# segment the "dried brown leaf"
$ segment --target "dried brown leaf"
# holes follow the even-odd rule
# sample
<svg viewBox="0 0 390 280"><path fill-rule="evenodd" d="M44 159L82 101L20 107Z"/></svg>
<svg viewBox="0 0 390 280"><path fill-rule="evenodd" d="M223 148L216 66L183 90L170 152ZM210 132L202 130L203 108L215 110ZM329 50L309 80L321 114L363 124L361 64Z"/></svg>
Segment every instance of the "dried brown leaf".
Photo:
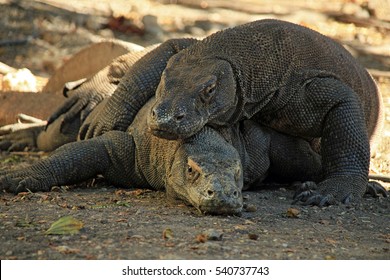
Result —
<svg viewBox="0 0 390 280"><path fill-rule="evenodd" d="M294 208L288 208L287 211L287 217L292 218L298 218L298 217L300 213L300 211L298 209Z"/></svg>
<svg viewBox="0 0 390 280"><path fill-rule="evenodd" d="M196 241L200 243L205 243L207 240L207 236L204 234L200 234L196 236Z"/></svg>
<svg viewBox="0 0 390 280"><path fill-rule="evenodd" d="M164 228L163 234L163 238L166 239L172 239L173 237L173 232L170 228L166 228L165 230Z"/></svg>
<svg viewBox="0 0 390 280"><path fill-rule="evenodd" d="M75 218L71 216L66 216L62 217L51 225L50 227L46 232L47 235L61 235L74 234L78 233L81 228L83 227L83 223Z"/></svg>

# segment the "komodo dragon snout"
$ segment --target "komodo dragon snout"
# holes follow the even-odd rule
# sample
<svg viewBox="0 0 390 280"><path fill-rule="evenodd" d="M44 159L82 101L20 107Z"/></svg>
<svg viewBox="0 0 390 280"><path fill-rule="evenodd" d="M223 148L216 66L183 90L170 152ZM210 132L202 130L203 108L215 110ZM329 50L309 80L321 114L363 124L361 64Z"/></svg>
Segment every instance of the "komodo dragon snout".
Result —
<svg viewBox="0 0 390 280"><path fill-rule="evenodd" d="M176 160L168 177L168 182L166 186L166 191L169 196L180 198L196 208L203 214L214 214L225 215L240 214L242 210L243 206L242 190L243 186L243 175L241 162L236 154L231 155L225 154L225 155L210 153L197 156L186 156L189 154L178 152L179 156L183 160Z"/></svg>
<svg viewBox="0 0 390 280"><path fill-rule="evenodd" d="M148 119L148 127L155 136L167 139L184 139L193 135L201 129L204 125L212 120L214 124L224 123L231 115L237 103L236 93L236 86L232 68L227 61L214 59L212 62L207 59L200 61L192 62L187 65L169 68L165 68L156 92L156 101L150 112ZM186 75L186 73L194 73L189 69L195 66L203 70L191 76ZM168 65L173 65L180 60L180 53L169 61Z"/></svg>

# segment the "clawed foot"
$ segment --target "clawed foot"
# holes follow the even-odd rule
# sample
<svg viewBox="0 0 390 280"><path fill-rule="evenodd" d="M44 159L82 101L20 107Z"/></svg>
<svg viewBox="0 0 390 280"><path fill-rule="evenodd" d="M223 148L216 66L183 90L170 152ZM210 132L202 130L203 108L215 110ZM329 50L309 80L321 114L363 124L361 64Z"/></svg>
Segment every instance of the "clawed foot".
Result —
<svg viewBox="0 0 390 280"><path fill-rule="evenodd" d="M39 125L33 124L29 124L32 126L27 127L27 126L23 129L12 132L12 133L0 136L0 150L9 151L22 151L27 148L31 150L36 149L36 139L39 133L43 130L44 126L43 124Z"/></svg>
<svg viewBox="0 0 390 280"><path fill-rule="evenodd" d="M299 203L300 202L304 205L316 205L321 207L336 204L340 202L347 204L351 203L355 199L353 193L348 193L343 195L337 199L334 195L327 193L318 191L318 187L316 183L311 181L309 181L302 183L296 183L292 185L296 187L296 191L293 198L294 199L293 204ZM365 193L373 197L380 197L378 196L388 197L389 195L386 189L380 184L371 180L367 185Z"/></svg>
<svg viewBox="0 0 390 280"><path fill-rule="evenodd" d="M306 181L308 182L300 183L296 183L297 187L296 191L293 198L294 199L293 204L300 202L304 205L316 205L321 207L337 203L333 195L329 194L323 195L319 193L316 189L317 189L317 185L316 183L311 181Z"/></svg>
<svg viewBox="0 0 390 280"><path fill-rule="evenodd" d="M11 171L4 171L0 172L0 190L4 190L8 192L15 193L15 194L29 190L32 191L48 191L49 189L48 185L44 183L46 182L44 178L35 178L31 173L27 172L23 170Z"/></svg>

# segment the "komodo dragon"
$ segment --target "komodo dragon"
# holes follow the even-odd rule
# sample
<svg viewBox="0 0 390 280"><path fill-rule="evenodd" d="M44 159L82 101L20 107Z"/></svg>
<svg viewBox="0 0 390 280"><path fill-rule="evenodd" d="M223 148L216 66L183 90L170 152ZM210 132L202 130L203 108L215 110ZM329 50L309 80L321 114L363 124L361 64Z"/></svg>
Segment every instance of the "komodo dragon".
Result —
<svg viewBox="0 0 390 280"><path fill-rule="evenodd" d="M153 136L147 128L146 121L154 100L150 100L138 113L133 123L126 132L112 131L91 139L66 144L56 150L51 156L31 166L14 171L0 171L0 189L17 193L28 189L32 191L48 191L52 186L76 183L102 174L109 182L121 186L151 187L155 189L165 189L168 197L181 199L199 209L202 213L221 214L238 214L242 209L242 192L243 184L247 188L263 180L269 172L291 179L305 180L314 179L320 174L321 166L320 156L311 149L307 141L278 133L260 126L249 120L232 127L226 128L219 133L214 128L204 127L195 135L187 139L171 141ZM99 113L99 107L104 106L105 100L91 114ZM377 192L384 192L377 188ZM56 119L59 124L61 119ZM288 161L289 165L284 164Z"/></svg>
<svg viewBox="0 0 390 280"><path fill-rule="evenodd" d="M370 154L370 137L372 144L379 133L383 122L381 98L372 77L343 47L331 39L305 27L278 20L261 20L215 33L201 41L186 39L170 39L143 57L127 72L103 110L87 125L82 126L81 137L89 138L113 130L125 130L139 110L151 96L157 95L156 103L150 113L148 125L155 136L169 139L186 138L196 133L206 124L216 127L230 125L244 119L249 119L278 131L317 143L322 157L323 180L309 189L303 185L297 198L310 204L325 205L341 201L345 203L361 197L364 193L367 185ZM182 51L176 52L176 46L184 46Z"/></svg>
<svg viewBox="0 0 390 280"><path fill-rule="evenodd" d="M165 189L169 199L180 199L196 208L202 213L215 214L239 214L243 208L242 191L258 184L269 174L292 181L297 180L319 180L321 175L321 159L319 154L312 150L309 142L300 138L285 135L261 126L249 119L233 126L217 130L207 126L203 128L195 135L183 140L167 140L153 136L146 126L146 117L154 102L153 98L138 113L133 123L126 132L112 131L91 139L68 143L57 149L51 156L31 166L16 170L8 170L0 171L0 189L16 193L27 190L34 191L49 191L52 186L77 183L94 177L100 173L111 183L121 186L150 187L154 189ZM387 196L386 190L379 184L372 182L367 185L367 192L373 196ZM105 106L106 99L99 104L89 117L100 113L100 107ZM62 121L60 117L52 124L56 129ZM55 131L60 132L54 129L51 134L54 138Z"/></svg>

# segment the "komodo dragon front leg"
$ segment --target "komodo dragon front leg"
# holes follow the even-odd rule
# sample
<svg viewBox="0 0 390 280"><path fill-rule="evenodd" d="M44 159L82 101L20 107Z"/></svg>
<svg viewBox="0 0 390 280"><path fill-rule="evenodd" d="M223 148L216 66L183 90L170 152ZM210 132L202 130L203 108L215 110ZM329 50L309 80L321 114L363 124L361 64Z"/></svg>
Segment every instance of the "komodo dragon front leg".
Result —
<svg viewBox="0 0 390 280"><path fill-rule="evenodd" d="M76 141L80 130L81 125L96 107L103 100L111 96L117 87L120 80L128 69L137 61L157 46L152 46L140 51L127 53L114 59L110 64L89 78L75 83L71 83L65 84L63 91L65 96L69 97L60 107L55 110L49 118L46 124L42 124L38 126L30 127L0 136L0 150L17 151L21 151L27 148L34 150L47 151L53 151L57 148L66 143Z"/></svg>
<svg viewBox="0 0 390 280"><path fill-rule="evenodd" d="M369 139L360 103L357 96L350 87L333 78L314 78L301 88L300 92L294 96L284 108L275 113L275 116L269 116L268 122L272 128L291 134L310 137L321 137L321 149L323 180L316 185L312 184L309 192L305 184L300 194L297 194L296 199L303 201L308 204L327 205L339 201L348 202L352 199L360 198L365 193L367 184L370 158Z"/></svg>
<svg viewBox="0 0 390 280"><path fill-rule="evenodd" d="M298 187L294 196L294 203L297 203L303 195L310 197L313 193L312 187L316 187L316 182L320 182L324 179L321 155L315 150L310 142L299 137L290 136L259 125L252 121L248 120L241 123L241 131L247 156L242 157L244 167L245 181L244 190L261 184L266 175L272 175L272 177L283 182L293 183ZM384 187L374 181L369 181L365 187L365 193L373 197L383 196L388 198L389 194ZM381 180L389 180L389 177L383 178L382 176ZM310 199L305 202L311 204ZM297 180L304 183L296 182Z"/></svg>
<svg viewBox="0 0 390 280"><path fill-rule="evenodd" d="M125 131L132 122L136 114L149 99L155 95L156 89L160 81L161 75L165 68L169 59L174 55L184 49L199 41L195 39L172 39L163 43L158 47L150 52L132 66L126 73L120 82L112 97L100 114L93 119L90 124L83 124L80 133L80 139L89 138L100 135L108 131L115 130Z"/></svg>
<svg viewBox="0 0 390 280"><path fill-rule="evenodd" d="M112 95L116 89L120 81L128 70L141 58L146 54L153 50L156 46L154 45L139 51L127 53L116 58L108 65L90 78L65 84L63 91L64 96L68 98L63 104L52 113L48 120L48 126L60 117L63 125L72 122L75 118L80 119L80 123L83 123L86 118L95 107L104 99Z"/></svg>

